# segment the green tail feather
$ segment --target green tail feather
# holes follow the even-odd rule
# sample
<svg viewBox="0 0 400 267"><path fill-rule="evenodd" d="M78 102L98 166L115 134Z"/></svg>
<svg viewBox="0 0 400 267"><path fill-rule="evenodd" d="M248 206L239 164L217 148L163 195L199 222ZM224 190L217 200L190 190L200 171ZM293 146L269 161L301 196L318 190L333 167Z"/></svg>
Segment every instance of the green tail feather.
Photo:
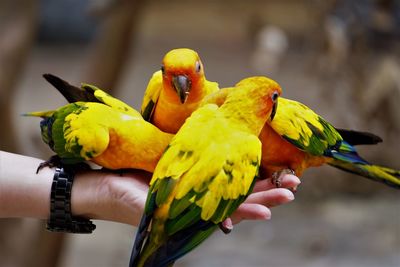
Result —
<svg viewBox="0 0 400 267"><path fill-rule="evenodd" d="M213 233L218 226L209 222L201 221L189 228L179 232L169 237L164 244L155 244L150 241L151 239L147 240L137 264L130 265L130 267L134 266L141 267L149 267L172 266L176 260L180 258L192 250L199 245Z"/></svg>
<svg viewBox="0 0 400 267"><path fill-rule="evenodd" d="M335 159L328 164L338 168L349 172L354 173L373 180L383 183L387 184L388 186L400 189L400 171L392 169L385 167L374 165L359 163L348 162L341 160Z"/></svg>

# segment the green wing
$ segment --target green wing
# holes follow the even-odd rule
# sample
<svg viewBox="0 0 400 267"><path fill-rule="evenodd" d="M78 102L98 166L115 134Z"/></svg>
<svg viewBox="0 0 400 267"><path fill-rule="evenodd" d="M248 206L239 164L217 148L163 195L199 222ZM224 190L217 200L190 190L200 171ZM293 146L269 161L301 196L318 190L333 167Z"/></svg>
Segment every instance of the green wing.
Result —
<svg viewBox="0 0 400 267"><path fill-rule="evenodd" d="M217 224L223 221L234 212L250 193L255 182L261 158L261 144L257 137L243 132L235 131L224 119L219 119L216 111L217 105L206 105L193 113L173 139L160 160L153 175L145 208L145 214L140 225L131 260L135 262L152 262L161 266L169 264L193 249L208 237L214 230ZM142 251L138 253L144 240L144 232L149 226L151 222L151 232Z"/></svg>
<svg viewBox="0 0 400 267"><path fill-rule="evenodd" d="M338 145L343 139L333 126L331 125L321 117L306 106L298 102L280 97L277 112L270 126L279 134L288 141L300 149L305 151L313 155L323 155L326 150Z"/></svg>
<svg viewBox="0 0 400 267"><path fill-rule="evenodd" d="M62 107L56 111L54 113L51 117L44 119L45 128L42 127L42 137L45 132L47 137L50 134L51 143L49 145L66 164L71 164L81 162L85 160L89 160L99 155L107 148L109 140L109 134L108 129L90 118L100 115L97 111L92 111L94 105L101 105L96 103L89 103L75 102ZM101 108L105 108L104 104Z"/></svg>
<svg viewBox="0 0 400 267"><path fill-rule="evenodd" d="M181 224L177 222L188 206L198 207L200 212L200 219L219 223L229 216L238 205L247 195L257 173L260 157L260 141L254 136L231 129L229 123L215 116L216 112L211 108L216 106L210 105L194 113L179 133L172 141L162 157L154 173L151 185L152 192L156 193L156 205L159 207L167 201L171 203L169 210L169 219L172 219L171 226L176 232ZM171 202L171 193L174 197Z"/></svg>
<svg viewBox="0 0 400 267"><path fill-rule="evenodd" d="M144 95L141 108L141 113L143 117L146 121L151 121L153 113L161 91L162 87L162 71L158 71L153 74L153 75L149 82Z"/></svg>

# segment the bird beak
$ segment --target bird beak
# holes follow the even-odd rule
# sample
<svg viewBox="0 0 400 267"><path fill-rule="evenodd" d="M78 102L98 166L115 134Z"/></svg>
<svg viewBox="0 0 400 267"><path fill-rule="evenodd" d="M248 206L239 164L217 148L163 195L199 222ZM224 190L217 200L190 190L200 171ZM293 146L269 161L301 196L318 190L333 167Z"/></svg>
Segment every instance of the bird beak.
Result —
<svg viewBox="0 0 400 267"><path fill-rule="evenodd" d="M273 105L270 117L271 121L272 121L276 114L278 103L277 99L276 102L273 103Z"/></svg>
<svg viewBox="0 0 400 267"><path fill-rule="evenodd" d="M176 75L178 76L173 76L172 81L173 86L177 92L179 96L181 102L183 105L186 101L189 95L191 87L191 81L186 76L182 75Z"/></svg>

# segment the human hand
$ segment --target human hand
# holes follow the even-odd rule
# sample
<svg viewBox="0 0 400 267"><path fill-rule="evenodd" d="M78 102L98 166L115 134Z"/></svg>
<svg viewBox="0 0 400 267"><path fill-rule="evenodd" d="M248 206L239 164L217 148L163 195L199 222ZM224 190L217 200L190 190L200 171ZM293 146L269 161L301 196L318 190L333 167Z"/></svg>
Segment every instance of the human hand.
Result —
<svg viewBox="0 0 400 267"><path fill-rule="evenodd" d="M72 213L76 216L81 216L89 218L114 221L129 224L136 226L139 224L146 200L148 188L148 184L152 174L143 171L135 170L121 174L117 174L98 171L93 171L77 174L74 183L71 200L72 202ZM256 182L253 192L239 207L224 224L227 228L231 229L233 224L238 223L243 220L268 220L271 216L271 212L269 208L289 202L294 199L294 194L287 188L294 188L300 184L300 180L294 175L286 174L282 178L282 188L276 188L273 184L270 179L261 180Z"/></svg>
<svg viewBox="0 0 400 267"><path fill-rule="evenodd" d="M93 171L78 173L75 177L71 195L71 209L73 215L94 219L113 221L137 226L139 224L144 208L149 187L148 184L151 178L151 173L139 170L131 170L120 174L109 172L97 171Z"/></svg>
<svg viewBox="0 0 400 267"><path fill-rule="evenodd" d="M237 224L243 220L269 220L271 217L271 212L270 208L287 203L294 200L294 195L292 190L298 186L301 182L297 176L290 174L282 174L282 184L280 188L276 188L275 183L272 182L272 178L257 181L254 187L253 191L231 216L223 222L223 226L227 229L233 229L233 224Z"/></svg>

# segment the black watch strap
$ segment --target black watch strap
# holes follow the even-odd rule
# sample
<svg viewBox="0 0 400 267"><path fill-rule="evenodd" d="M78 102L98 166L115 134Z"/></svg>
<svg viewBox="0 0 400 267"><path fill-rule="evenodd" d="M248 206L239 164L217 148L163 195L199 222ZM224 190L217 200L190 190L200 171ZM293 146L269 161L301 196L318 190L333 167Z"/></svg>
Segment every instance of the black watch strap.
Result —
<svg viewBox="0 0 400 267"><path fill-rule="evenodd" d="M74 174L71 172L69 172L62 168L56 168L52 184L50 200L51 200L50 207L50 217L47 222L47 230L57 232L80 233L92 233L96 227L91 220L84 218L80 217L72 216L71 211L71 196L72 186L74 178Z"/></svg>

